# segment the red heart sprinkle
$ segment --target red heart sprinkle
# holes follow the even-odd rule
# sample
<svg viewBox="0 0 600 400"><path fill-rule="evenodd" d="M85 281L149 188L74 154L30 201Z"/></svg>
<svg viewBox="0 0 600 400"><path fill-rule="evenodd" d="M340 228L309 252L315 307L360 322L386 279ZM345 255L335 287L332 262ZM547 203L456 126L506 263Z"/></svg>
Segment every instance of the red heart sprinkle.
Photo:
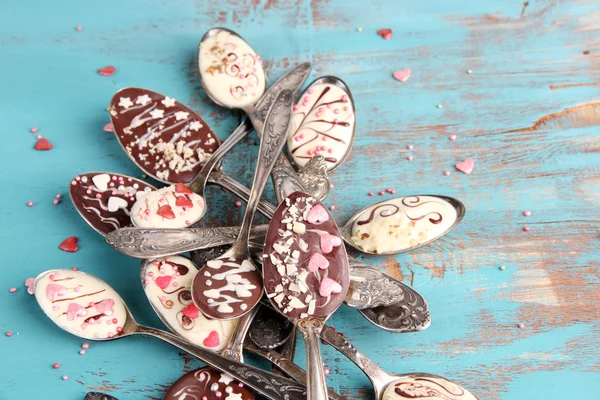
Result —
<svg viewBox="0 0 600 400"><path fill-rule="evenodd" d="M208 337L203 340L203 342L204 346L209 347L215 347L219 346L220 342L219 336L218 332L213 330L214 331L211 331Z"/></svg>
<svg viewBox="0 0 600 400"><path fill-rule="evenodd" d="M386 40L387 40L391 39L392 35L392 29L386 28L385 28L377 31L378 36L379 35Z"/></svg>
<svg viewBox="0 0 600 400"><path fill-rule="evenodd" d="M192 319L194 319L198 318L199 314L199 312L194 303L190 303L187 307L182 310L183 314L188 317Z"/></svg>
<svg viewBox="0 0 600 400"><path fill-rule="evenodd" d="M155 279L155 281L156 285L160 287L162 289L166 289L169 285L171 281L171 276L162 276Z"/></svg>
<svg viewBox="0 0 600 400"><path fill-rule="evenodd" d="M74 236L73 236L64 240L59 246L60 249L67 252L76 252L78 249L77 241L78 243L78 238Z"/></svg>
<svg viewBox="0 0 600 400"><path fill-rule="evenodd" d="M112 123L107 123L103 128L104 131L107 132L114 132L114 127Z"/></svg>
<svg viewBox="0 0 600 400"><path fill-rule="evenodd" d="M184 195L182 196L177 196L176 199L176 205L180 207L192 208L193 206L191 199Z"/></svg>
<svg viewBox="0 0 600 400"><path fill-rule="evenodd" d="M175 191L176 193L187 194L191 194L193 193L184 183L180 182L176 184Z"/></svg>
<svg viewBox="0 0 600 400"><path fill-rule="evenodd" d="M162 206L158 209L157 214L162 217L171 220L176 218L176 217L170 205L167 204Z"/></svg>
<svg viewBox="0 0 600 400"><path fill-rule="evenodd" d="M53 146L46 138L42 138L38 140L34 146L34 149L39 150L49 150L53 148Z"/></svg>
<svg viewBox="0 0 600 400"><path fill-rule="evenodd" d="M100 68L98 71L99 74L105 76L110 76L114 74L116 70L117 69L113 66L106 66L108 67Z"/></svg>

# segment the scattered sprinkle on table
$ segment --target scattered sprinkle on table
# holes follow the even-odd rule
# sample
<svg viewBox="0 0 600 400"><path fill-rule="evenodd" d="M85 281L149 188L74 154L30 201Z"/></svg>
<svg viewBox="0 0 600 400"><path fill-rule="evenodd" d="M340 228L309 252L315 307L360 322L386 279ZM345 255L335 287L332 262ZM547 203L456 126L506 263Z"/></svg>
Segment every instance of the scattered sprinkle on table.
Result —
<svg viewBox="0 0 600 400"><path fill-rule="evenodd" d="M336 209L335 205L330 205L330 210L334 211Z"/></svg>
<svg viewBox="0 0 600 400"><path fill-rule="evenodd" d="M455 141L457 137L456 138L456 134L455 136L454 134L449 137L449 138L451 141Z"/></svg>
<svg viewBox="0 0 600 400"><path fill-rule="evenodd" d="M414 146L412 145L408 145L407 148L409 150L413 150L414 148Z"/></svg>
<svg viewBox="0 0 600 400"><path fill-rule="evenodd" d="M7 333L6 331L6 336L9 337L13 336L12 335L12 332L8 331Z"/></svg>
<svg viewBox="0 0 600 400"><path fill-rule="evenodd" d="M472 70L470 68L468 71L467 69L467 74L472 74Z"/></svg>
<svg viewBox="0 0 600 400"><path fill-rule="evenodd" d="M528 210L523 212L524 216L528 217L531 216L531 212Z"/></svg>
<svg viewBox="0 0 600 400"><path fill-rule="evenodd" d="M362 28L360 27L359 26L356 30L359 32L362 32Z"/></svg>
<svg viewBox="0 0 600 400"><path fill-rule="evenodd" d="M89 344L88 343L84 343L80 346L84 349L88 349L89 348Z"/></svg>
<svg viewBox="0 0 600 400"><path fill-rule="evenodd" d="M34 293L35 285L35 279L33 278L27 278L24 283L27 288L27 292L31 295L35 294Z"/></svg>
<svg viewBox="0 0 600 400"><path fill-rule="evenodd" d="M108 123L104 125L103 130L106 132L114 132L114 125L113 127L112 123Z"/></svg>
<svg viewBox="0 0 600 400"><path fill-rule="evenodd" d="M61 202L57 199L54 199L53 202L54 205L57 205Z"/></svg>
<svg viewBox="0 0 600 400"><path fill-rule="evenodd" d="M235 203L236 207L241 207L242 204L241 201L236 201Z"/></svg>
<svg viewBox="0 0 600 400"><path fill-rule="evenodd" d="M62 380L68 380L68 376L67 375L63 375L62 378Z"/></svg>
<svg viewBox="0 0 600 400"><path fill-rule="evenodd" d="M466 174L470 174L473 171L474 167L474 160L470 157L461 162L456 164L455 167L457 170Z"/></svg>
<svg viewBox="0 0 600 400"><path fill-rule="evenodd" d="M368 195L370 196L374 196L374 192L369 192Z"/></svg>
<svg viewBox="0 0 600 400"><path fill-rule="evenodd" d="M519 325L518 323L518 327L521 329L524 329L525 325L521 323Z"/></svg>
<svg viewBox="0 0 600 400"><path fill-rule="evenodd" d="M503 271L507 268L503 265L502 266L501 265L499 269L502 271Z"/></svg>
<svg viewBox="0 0 600 400"><path fill-rule="evenodd" d="M38 140L34 146L34 149L37 150L43 151L47 150L51 150L53 147L53 145L45 138L40 138L38 135Z"/></svg>
<svg viewBox="0 0 600 400"><path fill-rule="evenodd" d="M385 29L379 29L377 32L377 34L381 36L384 40L390 40L392 37L392 29L388 28L383 28Z"/></svg>
<svg viewBox="0 0 600 400"><path fill-rule="evenodd" d="M590 53L589 50L584 50L581 52L585 55L588 55Z"/></svg>
<svg viewBox="0 0 600 400"><path fill-rule="evenodd" d="M326 376L330 374L330 370L328 368L324 368L324 375Z"/></svg>
<svg viewBox="0 0 600 400"><path fill-rule="evenodd" d="M524 226L523 229L524 232L529 232L530 228L528 226Z"/></svg>
<svg viewBox="0 0 600 400"><path fill-rule="evenodd" d="M332 183L330 183L329 186L330 189L332 189L336 186Z"/></svg>
<svg viewBox="0 0 600 400"><path fill-rule="evenodd" d="M413 156L409 156L407 157L408 161L412 161L413 160Z"/></svg>
<svg viewBox="0 0 600 400"><path fill-rule="evenodd" d="M76 29L78 31L82 31L83 30L82 26L77 26Z"/></svg>
<svg viewBox="0 0 600 400"><path fill-rule="evenodd" d="M31 133L35 133L37 132L37 128L36 127L32 127L30 130Z"/></svg>
<svg viewBox="0 0 600 400"><path fill-rule="evenodd" d="M442 108L442 104L438 104L437 107L438 108Z"/></svg>
<svg viewBox="0 0 600 400"><path fill-rule="evenodd" d="M411 72L410 68L406 68L404 69L395 71L392 75L395 79L401 82L405 82L406 81L410 78L411 74Z"/></svg>
<svg viewBox="0 0 600 400"><path fill-rule="evenodd" d="M53 366L54 369L56 369L60 368L60 364L58 363L54 363Z"/></svg>
<svg viewBox="0 0 600 400"><path fill-rule="evenodd" d="M444 175L447 176L451 175L450 174L450 172L451 171L448 170L444 171Z"/></svg>
<svg viewBox="0 0 600 400"><path fill-rule="evenodd" d="M78 267L74 266L72 268L73 271L78 271Z"/></svg>
<svg viewBox="0 0 600 400"><path fill-rule="evenodd" d="M80 350L79 353L81 355L85 355L86 354L86 350Z"/></svg>
<svg viewBox="0 0 600 400"><path fill-rule="evenodd" d="M9 289L10 294L11 293L15 293L17 290L17 288L13 288L15 287Z"/></svg>
<svg viewBox="0 0 600 400"><path fill-rule="evenodd" d="M66 252L76 252L78 249L78 238L75 236L71 236L63 241L59 246L59 250L60 249Z"/></svg>
<svg viewBox="0 0 600 400"><path fill-rule="evenodd" d="M102 68L98 69L98 73L103 76L111 76L115 73L116 69L114 66L109 66Z"/></svg>
<svg viewBox="0 0 600 400"><path fill-rule="evenodd" d="M384 191L380 191L379 194L381 196L385 195L384 194Z"/></svg>
<svg viewBox="0 0 600 400"><path fill-rule="evenodd" d="M27 204L28 207L32 207L34 206L34 202L33 201L29 201Z"/></svg>

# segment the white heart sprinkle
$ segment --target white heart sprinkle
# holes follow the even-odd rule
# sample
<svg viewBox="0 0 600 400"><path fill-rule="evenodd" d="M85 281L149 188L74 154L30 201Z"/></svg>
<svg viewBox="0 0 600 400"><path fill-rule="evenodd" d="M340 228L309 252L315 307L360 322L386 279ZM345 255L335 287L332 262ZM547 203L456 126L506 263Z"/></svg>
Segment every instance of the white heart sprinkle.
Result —
<svg viewBox="0 0 600 400"><path fill-rule="evenodd" d="M94 176L92 179L93 183L100 191L104 191L107 190L109 181L110 181L110 176L107 174L101 174Z"/></svg>
<svg viewBox="0 0 600 400"><path fill-rule="evenodd" d="M108 211L110 212L114 212L120 209L124 209L127 208L128 202L120 197L115 197L113 196L109 198L108 203Z"/></svg>

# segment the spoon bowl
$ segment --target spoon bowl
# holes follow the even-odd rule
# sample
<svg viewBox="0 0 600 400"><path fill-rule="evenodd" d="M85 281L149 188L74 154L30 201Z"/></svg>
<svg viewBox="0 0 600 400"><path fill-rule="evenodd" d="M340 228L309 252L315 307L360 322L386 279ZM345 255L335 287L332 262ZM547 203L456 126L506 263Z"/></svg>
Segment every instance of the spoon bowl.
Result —
<svg viewBox="0 0 600 400"><path fill-rule="evenodd" d="M340 166L350 154L354 140L356 126L355 107L353 98L350 90L344 81L334 76L326 76L317 79L311 83L301 96L301 101L295 105L292 120L292 126L288 138L288 149L292 160L297 168L303 168L314 155L323 155L327 172L331 172Z"/></svg>
<svg viewBox="0 0 600 400"><path fill-rule="evenodd" d="M269 398L280 400L289 399L300 400L306 398L306 388L295 382L275 375L254 367L239 363L192 344L177 336L154 328L140 325L136 322L123 300L108 284L92 275L68 269L44 271L35 279L35 296L41 308L54 323L64 330L81 338L100 341L114 340L133 335L153 336L173 345L197 357L211 366L228 374ZM271 385L263 385L266 380Z"/></svg>
<svg viewBox="0 0 600 400"><path fill-rule="evenodd" d="M464 204L458 200L451 197L439 195L418 195L406 197L400 197L379 202L366 207L356 213L341 229L342 236L346 244L364 253L382 255L388 255L397 254L413 250L426 245L445 235L457 226L463 220L466 210Z"/></svg>
<svg viewBox="0 0 600 400"><path fill-rule="evenodd" d="M293 324L287 319L270 307L261 306L258 311L249 329L248 334L253 343L263 350L272 350L284 344L290 337L293 331Z"/></svg>

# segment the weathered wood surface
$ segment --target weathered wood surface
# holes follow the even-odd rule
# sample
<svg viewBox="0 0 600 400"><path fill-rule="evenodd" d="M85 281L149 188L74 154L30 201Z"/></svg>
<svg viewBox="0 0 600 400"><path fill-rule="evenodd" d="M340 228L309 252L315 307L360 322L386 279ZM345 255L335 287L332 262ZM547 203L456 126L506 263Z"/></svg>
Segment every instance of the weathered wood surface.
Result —
<svg viewBox="0 0 600 400"><path fill-rule="evenodd" d="M313 78L332 73L347 81L356 100L358 127L354 153L331 178L336 185L327 202L338 207L334 213L340 223L375 199L366 193L392 187L400 194L437 193L457 197L467 205L467 218L449 235L427 247L397 257L364 257L365 261L412 285L429 300L434 323L425 332L401 335L378 331L353 310L343 307L330 322L390 372L424 371L454 378L485 400L595 398L595 382L600 376L598 341L600 334L600 241L598 209L600 202L600 8L597 1L457 1L418 2L334 0L313 1L217 0L63 2L0 1L0 41L3 157L5 191L1 237L5 265L1 272L0 400L45 398L78 399L89 390L104 390L121 399L160 399L171 381L200 363L153 339L135 338L109 343L93 343L85 356L77 354L82 341L56 329L24 291L23 280L49 268L77 267L105 279L120 292L140 321L160 326L139 286L138 262L115 253L80 218L67 199L59 207L52 204L55 193L65 193L70 178L79 172L101 170L140 175L111 134L101 131L109 116L104 110L113 92L125 86L140 86L168 94L198 110L223 140L235 125L239 115L213 106L199 86L195 60L197 41L208 28L219 24L239 31L262 56L272 81L295 63L308 60L314 63ZM349 398L370 399L369 382L355 366L327 346L323 356L331 372L327 381ZM251 136L228 157L225 169L249 184L256 155L255 139ZM231 195L211 189L209 223L233 224L242 218ZM34 152L33 125L56 146L51 152ZM80 250L72 255L57 250L58 243L71 234L80 237ZM475 171L467 176L454 170L453 165L467 157L475 158ZM392 71L408 67L414 72L405 84L391 79ZM96 69L113 64L118 72L112 77L98 76ZM374 33L381 28L393 28L393 38L387 42ZM54 361L63 364L59 370L51 369ZM305 363L301 350L297 362Z"/></svg>

